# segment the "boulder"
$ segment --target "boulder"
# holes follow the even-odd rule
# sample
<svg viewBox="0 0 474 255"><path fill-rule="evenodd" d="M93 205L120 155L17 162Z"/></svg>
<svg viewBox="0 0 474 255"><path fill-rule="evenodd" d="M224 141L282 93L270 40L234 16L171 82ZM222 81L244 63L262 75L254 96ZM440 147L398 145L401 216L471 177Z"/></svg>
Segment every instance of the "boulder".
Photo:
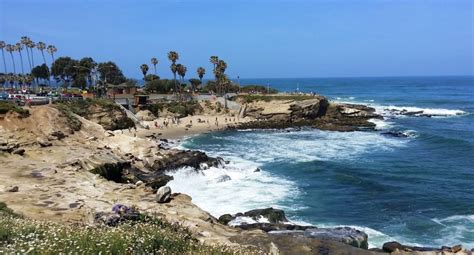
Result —
<svg viewBox="0 0 474 255"><path fill-rule="evenodd" d="M164 186L159 188L156 194L156 201L159 203L165 203L170 201L171 195L171 188L168 186Z"/></svg>
<svg viewBox="0 0 474 255"><path fill-rule="evenodd" d="M36 137L38 138L36 140L38 144L42 147L47 147L52 146L52 143L49 141L40 137Z"/></svg>
<svg viewBox="0 0 474 255"><path fill-rule="evenodd" d="M397 250L404 251L405 247L401 244L397 242L394 241L390 242L384 243L382 249L386 252L395 252Z"/></svg>
<svg viewBox="0 0 474 255"><path fill-rule="evenodd" d="M21 148L19 148L14 150L13 149L12 154L23 155L24 155L25 151L25 149Z"/></svg>
<svg viewBox="0 0 474 255"><path fill-rule="evenodd" d="M218 222L222 224L226 225L235 218L232 215L228 214L223 214L225 215L221 215L218 219Z"/></svg>
<svg viewBox="0 0 474 255"><path fill-rule="evenodd" d="M285 215L285 213L283 210L271 208L267 208L263 209L259 209L248 211L244 213L244 216L250 217L255 220L257 220L262 217L266 218L271 223L281 223L288 222L288 220Z"/></svg>
<svg viewBox="0 0 474 255"><path fill-rule="evenodd" d="M10 186L5 190L8 192L18 192L19 191L19 187L17 186Z"/></svg>

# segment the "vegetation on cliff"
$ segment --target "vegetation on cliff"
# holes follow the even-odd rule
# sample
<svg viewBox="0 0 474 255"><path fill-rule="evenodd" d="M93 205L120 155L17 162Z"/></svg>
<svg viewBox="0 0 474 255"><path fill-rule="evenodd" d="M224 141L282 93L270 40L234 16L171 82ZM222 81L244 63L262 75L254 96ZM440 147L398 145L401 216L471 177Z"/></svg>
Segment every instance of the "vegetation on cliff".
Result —
<svg viewBox="0 0 474 255"><path fill-rule="evenodd" d="M143 215L136 221L127 221L115 227L101 226L69 225L45 221L41 221L24 218L17 215L3 203L0 202L0 253L12 254L19 253L48 254L67 254L71 253L88 254L148 254L152 253L165 254L234 254L240 252L234 248L223 246L215 246L203 245L193 236L189 230L178 224L172 224L160 218Z"/></svg>
<svg viewBox="0 0 474 255"><path fill-rule="evenodd" d="M72 113L76 114L87 119L92 120L103 126L105 129L110 130L124 129L135 126L134 121L127 117L125 112L118 105L111 101L106 99L88 99L84 100L79 100L60 102L55 105L68 119L74 130L80 130L80 122Z"/></svg>
<svg viewBox="0 0 474 255"><path fill-rule="evenodd" d="M17 106L13 103L8 101L0 101L0 114L5 114L10 111L12 111L18 113L22 118L30 116L29 115L29 111Z"/></svg>

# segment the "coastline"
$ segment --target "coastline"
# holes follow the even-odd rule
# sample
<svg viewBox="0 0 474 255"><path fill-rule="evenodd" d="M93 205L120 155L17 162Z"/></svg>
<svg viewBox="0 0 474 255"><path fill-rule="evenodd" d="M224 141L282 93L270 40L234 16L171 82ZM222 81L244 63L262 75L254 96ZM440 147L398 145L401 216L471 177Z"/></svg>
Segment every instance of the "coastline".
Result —
<svg viewBox="0 0 474 255"><path fill-rule="evenodd" d="M43 148L38 148L36 143L32 144L24 141L18 141L20 145L27 149L24 156L27 160L17 167L10 161L5 165L13 170L6 173L5 178L17 171L26 176L31 171L35 173L37 167L43 167L48 170L41 171L41 176L55 181L59 178L67 179L66 187L76 182L75 178L90 179L90 173L83 172L89 168L83 166L91 165L95 166L115 162L117 158L109 158L111 153L123 157L132 154L132 160L144 162L155 161L166 151L157 148L157 142L161 139L183 139L187 137L204 133L218 131L255 121L256 117L249 117L233 120L234 116L218 114L219 125L212 124L217 115L206 114L182 118L179 125L171 125L167 128L153 128L155 120L141 123L150 126L150 129L141 128L126 130L106 131L99 125L83 118L79 118L83 124L83 129L62 139L52 140L54 146ZM174 194L176 204L157 205L150 196L154 191L138 185L114 183L95 176L91 184L103 187L92 194L86 193L98 188L88 187L80 192L76 190L73 194L88 198L88 210L105 210L113 204L100 202L89 202L97 199L97 192L109 193L101 196L101 200L118 201L129 204L134 204L144 198L148 199L137 204L146 211L163 213L167 219L177 222L185 220L185 225L191 228L195 233L210 232L200 237L203 242L219 242L231 244L238 239L237 243L250 243L242 235L255 235L266 240L266 236L258 230L243 230L221 226L217 232L215 225L216 219L193 203L188 195L180 194ZM50 210L47 204L44 209L27 211L27 216L35 218L56 220L54 211L59 204L53 204ZM78 216L74 207L61 213L64 218L58 221L84 221L84 215L91 213L83 210ZM5 126L8 130L30 130L34 127L28 122L23 124L13 116L6 116L7 121L14 122ZM30 207L17 202L18 194L5 194L0 194L0 198L12 204L12 208L22 211ZM34 121L46 112L50 115L53 110L50 106L33 108ZM346 105L337 109L354 118L359 118L360 110L355 111ZM281 118L281 108L278 114L267 111L265 116ZM61 127L50 127L51 134L60 130L68 132L66 128ZM45 160L45 156L48 161L58 165L51 166L47 163L36 163L38 159ZM36 192L39 187L26 188L31 192ZM29 137L23 131L15 135ZM165 119L159 117L156 121L161 124ZM25 183L18 182L23 192ZM54 121L50 119L46 121L50 122L61 121L61 117ZM42 200L35 196L29 201L33 203L35 199ZM68 206L67 203L60 206L61 210ZM68 197L68 202L73 203L73 197ZM360 115L364 120L368 119L367 115ZM13 156L13 160L19 160L18 156ZM72 170L75 176L68 176ZM45 214L42 210L51 211ZM205 121L199 123L198 118ZM187 212L182 214L184 207ZM199 226L193 226L197 221ZM56 175L60 171L65 173ZM45 194L51 194L49 190ZM203 224L203 220L209 223ZM130 197L133 192L137 193ZM86 158L91 156L92 160Z"/></svg>

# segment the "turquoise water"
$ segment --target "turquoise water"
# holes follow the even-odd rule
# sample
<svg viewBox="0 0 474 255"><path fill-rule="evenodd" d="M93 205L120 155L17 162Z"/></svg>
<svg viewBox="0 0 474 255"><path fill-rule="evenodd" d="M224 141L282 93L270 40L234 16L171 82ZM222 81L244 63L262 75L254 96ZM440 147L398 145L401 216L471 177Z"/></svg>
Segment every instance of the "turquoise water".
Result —
<svg viewBox="0 0 474 255"><path fill-rule="evenodd" d="M369 104L385 116L385 120L377 123L377 131L344 133L307 129L298 131L252 130L212 133L189 138L181 144L182 147L202 150L212 155L221 156L232 161L226 169L210 169L202 175L183 170L175 173L179 178L171 183L173 189L189 193L195 203L217 216L226 212L233 213L261 207L272 206L284 209L292 221L323 226L345 225L358 227L368 233L371 246L380 246L384 242L393 240L416 245L433 246L462 244L474 249L474 77L409 77L403 78L266 79L241 80L242 84L267 84L282 91L294 91L299 83L299 91L312 91L328 96L331 100ZM391 108L425 112L435 116L431 118L394 115L390 112ZM388 136L381 133L391 130L404 132L410 136L405 138ZM220 183L214 181L219 175L230 175L231 181ZM253 172L256 167L262 168L262 172Z"/></svg>

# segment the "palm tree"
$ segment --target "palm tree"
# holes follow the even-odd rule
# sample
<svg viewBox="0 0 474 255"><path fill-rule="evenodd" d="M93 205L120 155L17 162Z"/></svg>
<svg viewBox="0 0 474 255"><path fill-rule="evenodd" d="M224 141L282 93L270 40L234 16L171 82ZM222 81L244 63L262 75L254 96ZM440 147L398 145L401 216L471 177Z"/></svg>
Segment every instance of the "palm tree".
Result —
<svg viewBox="0 0 474 255"><path fill-rule="evenodd" d="M177 72L176 66L176 62L179 58L179 54L178 53L174 51L170 51L168 54L168 58L172 63L172 65L170 66L172 73L173 71L174 78L175 90L177 89L176 78L176 70Z"/></svg>
<svg viewBox="0 0 474 255"><path fill-rule="evenodd" d="M213 65L213 69L215 72L216 66L219 60L218 56L211 56L210 59L210 61Z"/></svg>
<svg viewBox="0 0 474 255"><path fill-rule="evenodd" d="M0 47L2 54L3 61L4 65L4 72L6 76L7 73L7 67L4 53L4 49L6 46L5 42L4 41L0 41Z"/></svg>
<svg viewBox="0 0 474 255"><path fill-rule="evenodd" d="M24 74L24 70L23 63L22 55L23 45L20 43L16 43L15 48L16 52L17 50L20 56L21 66L22 74Z"/></svg>
<svg viewBox="0 0 474 255"><path fill-rule="evenodd" d="M151 57L151 63L152 63L154 67L154 71L155 75L157 75L156 66L158 63L158 62L157 58L153 57L152 59Z"/></svg>
<svg viewBox="0 0 474 255"><path fill-rule="evenodd" d="M45 65L47 66L46 60L44 55L44 51L46 48L46 44L42 42L38 42L36 45L36 48L41 52L43 60ZM49 68L48 70L48 85L52 85L50 83L49 72Z"/></svg>
<svg viewBox="0 0 474 255"><path fill-rule="evenodd" d="M30 69L30 73L31 73L32 67L31 59L30 58L29 49L28 45L30 40L28 37L24 36L22 36L20 42L21 46L25 48L27 55L28 64Z"/></svg>
<svg viewBox="0 0 474 255"><path fill-rule="evenodd" d="M198 75L200 79L200 80L202 84L202 79L205 74L206 70L202 67L198 67L197 72Z"/></svg>
<svg viewBox="0 0 474 255"><path fill-rule="evenodd" d="M31 62L32 68L35 66L34 61L34 57L33 50L36 46L36 44L31 40L29 40L27 46L30 50L31 58Z"/></svg>
<svg viewBox="0 0 474 255"><path fill-rule="evenodd" d="M51 55L52 59L52 63L53 62L55 61L54 56L54 55L57 51L57 48L55 46L51 45L50 44L47 48L47 52Z"/></svg>
<svg viewBox="0 0 474 255"><path fill-rule="evenodd" d="M148 65L146 64L142 64L140 67L140 68L142 72L144 77L144 82L146 79L146 75L149 69Z"/></svg>
<svg viewBox="0 0 474 255"><path fill-rule="evenodd" d="M9 52L11 56L13 67L13 73L15 76L16 72L16 68L14 59L13 54L14 51L16 50L14 45L8 44L7 44L5 48L7 52Z"/></svg>
<svg viewBox="0 0 474 255"><path fill-rule="evenodd" d="M221 60L219 60L214 71L215 77L216 77L217 85L220 94L222 94L223 90L223 82L225 78L225 74L224 74L227 68L227 65L225 61Z"/></svg>
<svg viewBox="0 0 474 255"><path fill-rule="evenodd" d="M187 70L186 66L179 64L177 66L177 70L178 74L181 78L181 83L185 82L184 81L184 77L187 71Z"/></svg>

